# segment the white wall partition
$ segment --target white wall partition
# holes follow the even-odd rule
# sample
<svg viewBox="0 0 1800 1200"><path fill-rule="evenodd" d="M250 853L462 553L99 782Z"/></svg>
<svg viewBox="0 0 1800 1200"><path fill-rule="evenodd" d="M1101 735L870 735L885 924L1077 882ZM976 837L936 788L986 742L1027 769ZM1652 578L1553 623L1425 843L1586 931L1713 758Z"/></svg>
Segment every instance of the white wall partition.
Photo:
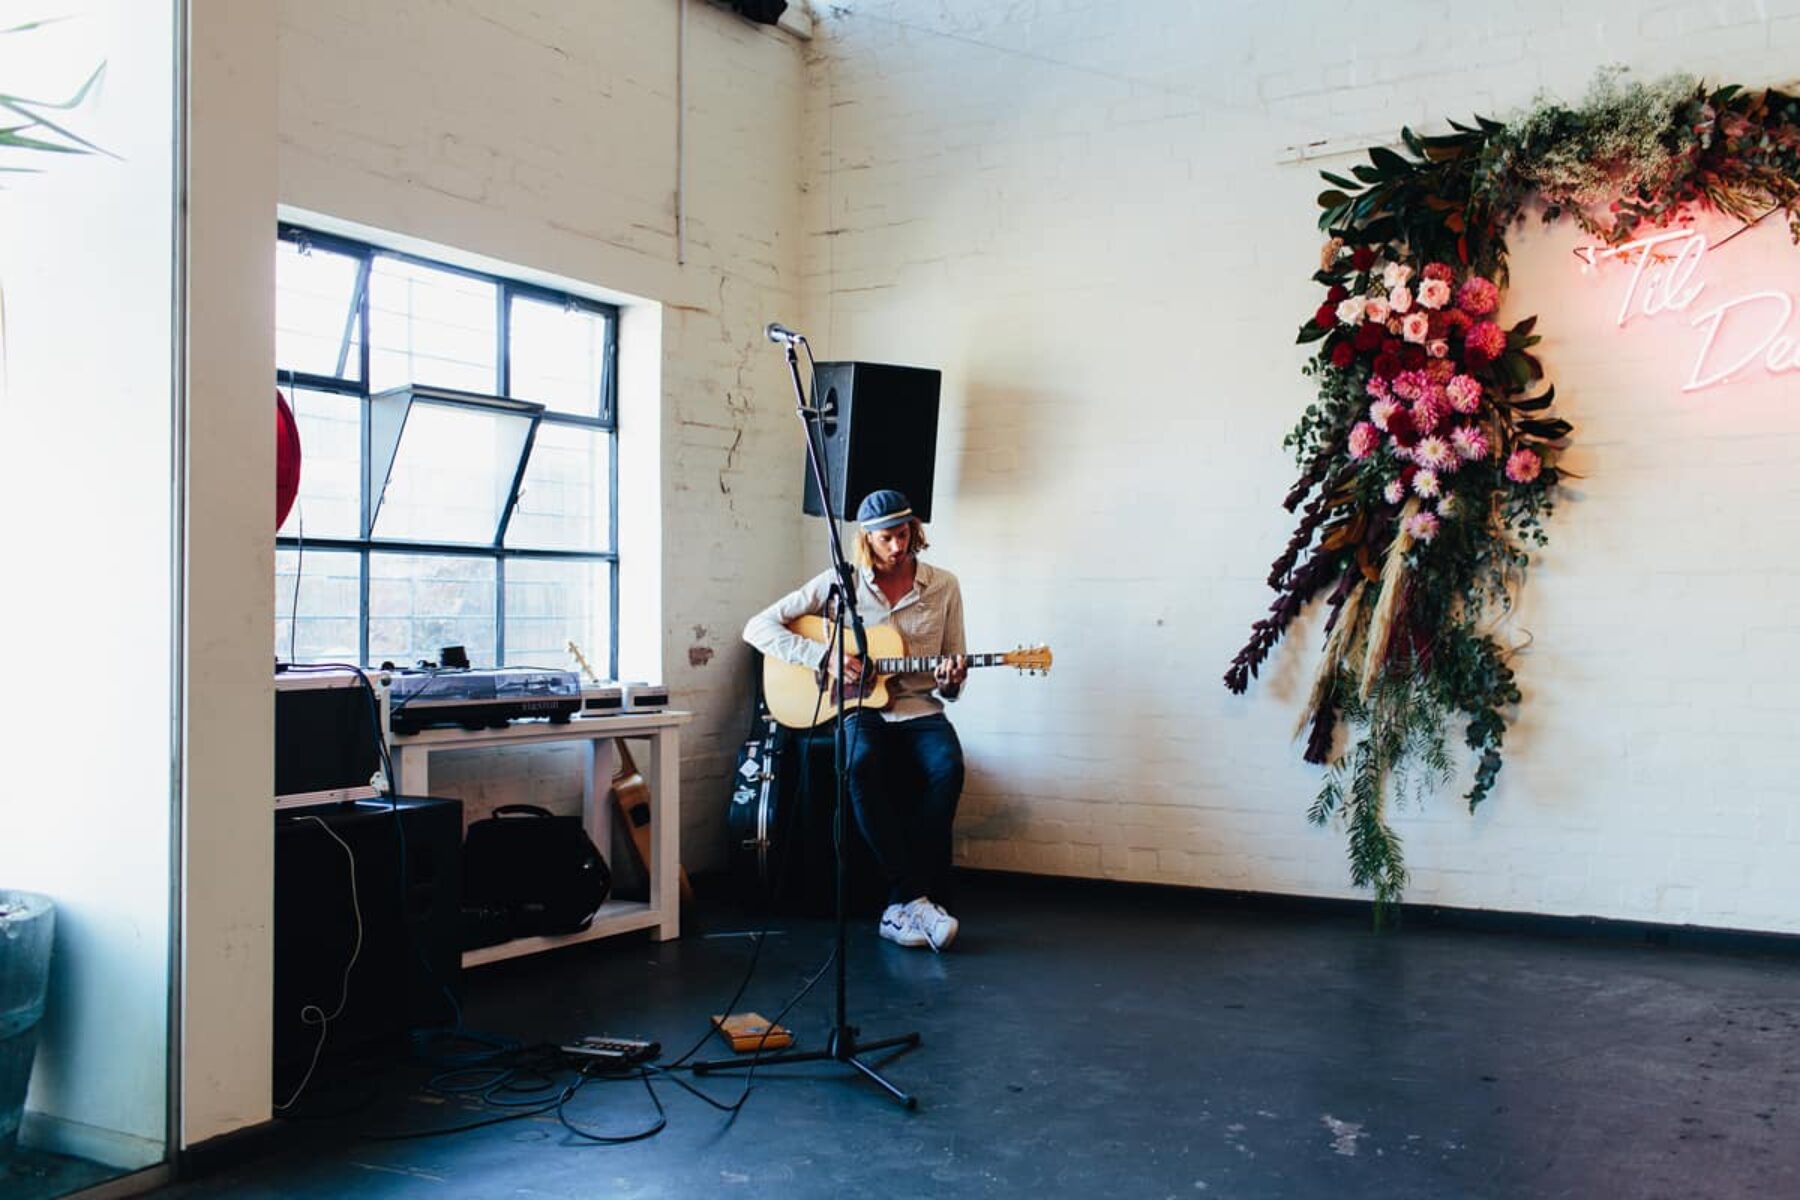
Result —
<svg viewBox="0 0 1800 1200"><path fill-rule="evenodd" d="M4 307L4 371L0 375L0 512L5 512L7 669L13 681L0 705L6 779L0 790L0 886L47 892L58 906L52 974L22 1141L128 1169L159 1161L166 1144L170 962L173 683L173 234L176 21L173 4L99 0L88 4L9 4L0 41L0 72L8 94L65 102L104 64L101 76L79 107L44 114L98 150L84 155L4 151L0 165L42 172L7 176L0 194L0 286ZM68 147L70 140L41 128L25 132Z"/></svg>

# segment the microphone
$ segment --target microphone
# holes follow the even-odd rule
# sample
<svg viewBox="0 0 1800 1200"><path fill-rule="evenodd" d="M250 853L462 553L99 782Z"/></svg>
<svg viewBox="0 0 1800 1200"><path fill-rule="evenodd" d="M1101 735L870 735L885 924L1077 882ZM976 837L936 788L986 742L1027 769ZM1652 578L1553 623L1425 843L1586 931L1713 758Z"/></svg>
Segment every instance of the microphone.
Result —
<svg viewBox="0 0 1800 1200"><path fill-rule="evenodd" d="M805 342L804 335L790 329L779 323L771 322L765 328L765 335L770 342L780 343Z"/></svg>

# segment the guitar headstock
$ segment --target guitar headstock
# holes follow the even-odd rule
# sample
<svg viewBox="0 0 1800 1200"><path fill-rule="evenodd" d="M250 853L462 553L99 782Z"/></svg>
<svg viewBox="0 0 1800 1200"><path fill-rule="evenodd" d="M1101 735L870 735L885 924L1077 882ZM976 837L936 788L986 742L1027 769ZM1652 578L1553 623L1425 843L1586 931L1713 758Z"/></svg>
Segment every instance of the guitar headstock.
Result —
<svg viewBox="0 0 1800 1200"><path fill-rule="evenodd" d="M1041 644L1033 647L1021 647L1013 651L1003 653L1001 657L1005 664L1031 674L1047 674L1052 664L1052 653L1047 645Z"/></svg>

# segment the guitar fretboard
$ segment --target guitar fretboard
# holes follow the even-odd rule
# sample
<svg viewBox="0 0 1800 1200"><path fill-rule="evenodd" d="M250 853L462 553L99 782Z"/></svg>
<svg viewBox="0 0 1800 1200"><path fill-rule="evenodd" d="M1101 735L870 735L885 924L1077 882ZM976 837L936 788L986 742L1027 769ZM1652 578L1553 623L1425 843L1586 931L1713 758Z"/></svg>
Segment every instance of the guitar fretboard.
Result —
<svg viewBox="0 0 1800 1200"><path fill-rule="evenodd" d="M873 660L876 673L882 675L933 671L951 656L914 656L912 657L878 658ZM963 656L969 668L1005 665L1007 656L1005 652L983 654L972 654Z"/></svg>

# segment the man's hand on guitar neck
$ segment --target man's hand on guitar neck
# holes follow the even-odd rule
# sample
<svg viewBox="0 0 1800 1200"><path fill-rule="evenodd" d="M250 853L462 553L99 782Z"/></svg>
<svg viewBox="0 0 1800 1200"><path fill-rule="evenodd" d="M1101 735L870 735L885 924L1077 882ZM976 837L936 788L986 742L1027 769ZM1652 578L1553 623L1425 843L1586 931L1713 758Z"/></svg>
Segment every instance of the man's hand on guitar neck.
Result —
<svg viewBox="0 0 1800 1200"><path fill-rule="evenodd" d="M957 655L942 660L936 668L934 675L939 692L947 698L956 698L968 676L967 656Z"/></svg>

